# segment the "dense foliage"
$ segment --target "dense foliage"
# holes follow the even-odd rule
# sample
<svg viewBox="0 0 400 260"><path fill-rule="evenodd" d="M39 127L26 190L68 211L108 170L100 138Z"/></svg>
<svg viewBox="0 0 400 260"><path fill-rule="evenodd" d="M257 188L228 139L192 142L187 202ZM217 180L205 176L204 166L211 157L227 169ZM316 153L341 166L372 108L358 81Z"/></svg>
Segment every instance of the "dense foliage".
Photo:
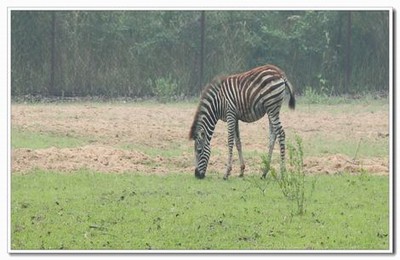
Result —
<svg viewBox="0 0 400 260"><path fill-rule="evenodd" d="M44 11L12 10L11 15L11 96L31 95L54 96L88 96L125 97L157 96L162 98L170 95L183 96L198 95L204 85L217 75L236 73L267 63L276 64L286 71L298 93L307 91L329 95L375 92L387 92L389 83L389 11L267 11L172 11L168 10L152 11Z"/></svg>

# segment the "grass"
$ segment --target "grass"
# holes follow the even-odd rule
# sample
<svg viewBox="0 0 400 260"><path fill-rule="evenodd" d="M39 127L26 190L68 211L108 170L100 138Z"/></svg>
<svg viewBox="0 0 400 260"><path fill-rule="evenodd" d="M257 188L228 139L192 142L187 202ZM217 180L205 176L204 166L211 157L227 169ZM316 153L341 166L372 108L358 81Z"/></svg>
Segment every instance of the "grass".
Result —
<svg viewBox="0 0 400 260"><path fill-rule="evenodd" d="M387 157L389 153L388 148L389 146L388 139L377 140L373 139L365 139L359 140L351 139L341 140L329 139L321 135L308 140L304 145L308 156L313 156L331 154L342 154L353 157L356 153L358 157L378 157L382 158ZM60 148L69 148L78 147L90 143L90 140L86 138L63 135L59 133L52 133L28 131L17 128L12 128L11 146L16 149L20 148L41 149L53 147ZM179 155L183 152L192 152L180 143L175 143L169 147L161 150L150 147L126 144L118 147L118 148L130 150L139 150L152 157L160 156L167 157L174 157ZM247 158L260 156L257 151L245 150L244 153ZM213 154L218 154L217 149L213 149ZM358 145L359 149L357 150Z"/></svg>
<svg viewBox="0 0 400 260"><path fill-rule="evenodd" d="M310 97L305 95L296 97L296 110L313 111L328 111L333 114L338 114L347 113L350 111L356 113L374 113L378 111L389 111L389 98L376 98L367 95L360 99L354 99L342 97L328 96L330 97L324 97L316 96L319 97L315 100L310 101ZM286 106L282 106L283 111L288 108Z"/></svg>
<svg viewBox="0 0 400 260"><path fill-rule="evenodd" d="M358 97L349 95L342 95L340 96L330 95L326 93L319 93L311 88L307 86L300 97L301 103L306 104L312 105L316 104L325 105L349 105L349 104L353 105L357 104L368 105L384 105L389 103L389 96L382 95L378 93L359 93Z"/></svg>
<svg viewBox="0 0 400 260"><path fill-rule="evenodd" d="M371 158L375 157L382 158L387 158L389 155L389 138L381 139L366 138L360 139L348 138L344 139L334 138L328 138L321 134L307 140L304 144L304 148L308 156L328 155L333 154L342 154L350 157L365 158Z"/></svg>
<svg viewBox="0 0 400 260"><path fill-rule="evenodd" d="M383 250L389 248L388 213L388 176L306 176L306 182L317 178L317 184L303 215L291 215L292 203L284 198L277 183L270 180L260 180L258 176L249 176L243 179L235 178L225 181L215 175L210 175L200 182L191 175L170 174L165 176L138 174L107 175L85 170L67 174L36 170L27 175L12 174L11 187L11 246L12 250L85 249L163 250L200 249L253 249L257 250L304 249L340 249L359 250L366 249Z"/></svg>
<svg viewBox="0 0 400 260"><path fill-rule="evenodd" d="M246 173L244 178L233 177L224 182L219 174L209 170L204 181L195 179L192 172L185 174L150 175L146 173L134 172L122 174L106 174L84 169L71 172L46 171L41 168L23 174L15 173L11 174L11 191L10 246L12 250L121 250L327 250L388 250L391 237L389 227L389 176L371 176L367 171L357 175L342 173L334 175L304 176L304 199L300 215L295 201L283 193L281 184L271 176L262 181L259 174ZM339 153L352 157L388 157L388 140L362 139L358 149L359 140L333 140L318 136L303 142L305 157ZM61 148L78 147L90 143L90 137L76 137L60 133L30 131L13 126L11 144L13 149L23 148L38 149L53 147ZM321 104L299 104L298 109L324 109L334 113L345 113L349 111L376 111L389 108L383 101L370 99L361 107L358 99L349 104L339 99L340 106ZM174 158L185 152L192 152L192 148L172 142L168 147L152 147L115 144L116 149L138 150L152 157ZM245 158L260 158L261 153L244 149ZM176 104L165 104L161 106L194 107L195 102ZM143 102L138 105L152 107L161 105L151 102ZM214 148L211 154L225 154L226 150ZM95 106L110 105L107 103L94 103ZM278 161L279 156L275 154L273 158ZM298 104L304 102L300 97Z"/></svg>
<svg viewBox="0 0 400 260"><path fill-rule="evenodd" d="M39 132L27 131L13 126L11 133L11 148L23 148L40 149L52 147L63 148L68 148L81 146L89 142L82 138L74 137L70 135L62 135L58 133Z"/></svg>

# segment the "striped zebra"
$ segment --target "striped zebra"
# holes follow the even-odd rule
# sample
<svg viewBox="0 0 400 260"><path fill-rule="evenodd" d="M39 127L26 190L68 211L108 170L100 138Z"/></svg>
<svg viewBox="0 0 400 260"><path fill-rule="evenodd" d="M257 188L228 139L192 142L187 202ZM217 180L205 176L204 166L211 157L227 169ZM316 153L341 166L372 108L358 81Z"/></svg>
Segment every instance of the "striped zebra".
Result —
<svg viewBox="0 0 400 260"><path fill-rule="evenodd" d="M245 168L240 137L238 121L249 122L253 122L258 120L267 114L269 122L269 138L268 168L264 171L262 176L265 177L268 172L276 137L279 137L281 163L280 168L282 175L285 171L285 133L281 125L279 117L280 108L284 98L286 87L290 95L289 104L289 108L295 109L295 98L292 86L281 69L273 65L264 65L242 73L217 79L208 84L202 93L190 132L189 138L194 141L196 165L195 172L195 176L200 179L204 179L210 155L210 143L217 121L220 120L227 122L228 132L228 146L229 150L227 166L224 179L227 179L231 172L232 168L232 150L235 142L238 151L241 168L240 176L243 176Z"/></svg>

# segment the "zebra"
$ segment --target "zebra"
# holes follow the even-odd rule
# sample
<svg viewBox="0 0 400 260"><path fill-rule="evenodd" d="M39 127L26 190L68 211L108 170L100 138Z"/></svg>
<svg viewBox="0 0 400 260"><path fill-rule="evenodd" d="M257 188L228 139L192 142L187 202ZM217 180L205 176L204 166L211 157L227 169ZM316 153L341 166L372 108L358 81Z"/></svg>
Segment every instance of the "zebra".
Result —
<svg viewBox="0 0 400 260"><path fill-rule="evenodd" d="M262 175L265 178L268 172L274 146L277 137L279 138L281 163L280 164L281 176L285 171L285 133L282 127L279 117L280 110L285 94L286 87L290 96L288 107L293 110L295 107L295 98L293 88L291 84L287 79L285 74L279 67L268 64L263 66L257 67L245 72L229 76L216 78L206 86L201 95L199 104L196 111L189 135L189 140L194 140L195 160L196 164L195 173L195 178L204 179L211 151L210 142L216 125L219 119L227 123L228 133L228 159L226 167L226 171L223 178L226 180L231 173L232 167L232 150L235 142L238 153L241 166L240 169L240 177L244 176L245 164L242 153L242 148L239 129L239 120L246 122L253 122L258 120L267 114L269 122L269 148L267 160L267 166Z"/></svg>

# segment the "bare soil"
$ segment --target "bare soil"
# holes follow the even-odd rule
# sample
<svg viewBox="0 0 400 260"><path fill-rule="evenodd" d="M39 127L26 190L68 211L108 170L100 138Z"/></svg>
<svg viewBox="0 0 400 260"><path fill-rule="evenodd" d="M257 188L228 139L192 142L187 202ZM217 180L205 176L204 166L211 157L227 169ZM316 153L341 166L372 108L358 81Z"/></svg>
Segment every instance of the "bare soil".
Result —
<svg viewBox="0 0 400 260"><path fill-rule="evenodd" d="M75 103L77 104L53 104L35 105L13 104L11 115L12 127L22 130L83 139L87 141L85 146L70 148L61 148L53 147L42 149L30 149L26 148L12 149L12 173L26 173L35 168L68 172L85 168L106 173L139 172L153 174L183 173L192 174L194 169L193 142L187 139L197 104L173 104L169 105L147 104ZM294 111L282 110L281 120L288 137L293 136L295 132L306 142L317 136L327 140L370 139L383 140L389 136L389 128L388 111L384 109L368 113L361 105L348 111L333 111L334 105L331 109L307 108L303 107ZM308 155L305 150L304 167L311 174L334 174L342 172L359 173L365 171L370 173L387 175L389 171L388 157L364 158L351 158L342 154L328 153L317 157ZM246 174L259 174L261 162L260 154L267 151L268 137L268 124L266 118L253 123L240 123L242 144L245 152ZM223 174L227 157L227 141L226 124L220 121L217 126L212 142L212 153L208 170ZM235 157L233 175L240 173L236 152ZM278 165L278 144L274 152L274 164Z"/></svg>

